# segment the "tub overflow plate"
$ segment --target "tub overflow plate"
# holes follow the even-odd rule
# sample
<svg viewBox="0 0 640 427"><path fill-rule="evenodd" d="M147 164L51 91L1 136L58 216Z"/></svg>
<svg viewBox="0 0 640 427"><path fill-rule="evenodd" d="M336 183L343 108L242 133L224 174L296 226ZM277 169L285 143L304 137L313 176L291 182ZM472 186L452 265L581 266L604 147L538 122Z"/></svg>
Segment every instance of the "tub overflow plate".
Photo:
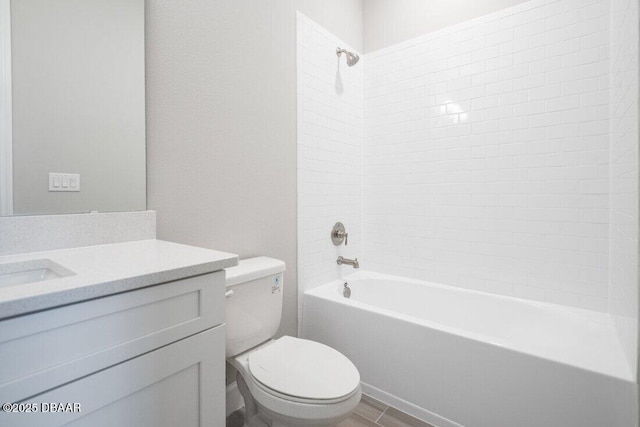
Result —
<svg viewBox="0 0 640 427"><path fill-rule="evenodd" d="M346 282L344 283L343 296L346 298L350 298L351 294L351 290L348 285L348 282Z"/></svg>

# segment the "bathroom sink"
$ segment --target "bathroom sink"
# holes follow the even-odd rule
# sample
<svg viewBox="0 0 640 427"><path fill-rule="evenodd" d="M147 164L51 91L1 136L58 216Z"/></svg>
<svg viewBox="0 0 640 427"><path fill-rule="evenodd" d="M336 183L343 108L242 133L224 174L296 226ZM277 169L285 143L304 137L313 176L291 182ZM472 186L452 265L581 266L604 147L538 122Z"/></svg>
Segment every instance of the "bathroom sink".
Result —
<svg viewBox="0 0 640 427"><path fill-rule="evenodd" d="M38 259L29 261L0 264L0 287L7 287L45 281L75 275L75 273L48 259Z"/></svg>

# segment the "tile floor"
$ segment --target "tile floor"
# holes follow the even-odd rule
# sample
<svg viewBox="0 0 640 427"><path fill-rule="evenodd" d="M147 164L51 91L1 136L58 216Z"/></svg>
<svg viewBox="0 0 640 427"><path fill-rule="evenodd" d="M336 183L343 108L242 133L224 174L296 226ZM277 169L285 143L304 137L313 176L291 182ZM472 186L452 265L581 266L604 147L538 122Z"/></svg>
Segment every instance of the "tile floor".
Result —
<svg viewBox="0 0 640 427"><path fill-rule="evenodd" d="M434 427L432 425L419 420L395 408L389 406L368 396L363 395L362 399L351 416L347 419L340 423L337 427ZM242 427L244 419L242 409L233 413L227 418L226 427Z"/></svg>

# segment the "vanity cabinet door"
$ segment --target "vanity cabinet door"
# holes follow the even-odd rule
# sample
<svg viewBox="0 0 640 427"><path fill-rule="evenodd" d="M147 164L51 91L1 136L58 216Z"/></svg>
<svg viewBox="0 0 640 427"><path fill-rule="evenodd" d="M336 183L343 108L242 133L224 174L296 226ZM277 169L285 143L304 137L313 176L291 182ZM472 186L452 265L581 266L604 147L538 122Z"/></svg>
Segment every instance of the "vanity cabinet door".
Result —
<svg viewBox="0 0 640 427"><path fill-rule="evenodd" d="M219 427L225 424L225 397L224 324L123 363L24 401L24 403L80 403L81 413L29 413L0 415L0 425L21 427L56 426L95 427Z"/></svg>
<svg viewBox="0 0 640 427"><path fill-rule="evenodd" d="M100 298L0 321L0 402L16 402L73 381L166 345L224 323L225 309L224 271L220 271Z"/></svg>

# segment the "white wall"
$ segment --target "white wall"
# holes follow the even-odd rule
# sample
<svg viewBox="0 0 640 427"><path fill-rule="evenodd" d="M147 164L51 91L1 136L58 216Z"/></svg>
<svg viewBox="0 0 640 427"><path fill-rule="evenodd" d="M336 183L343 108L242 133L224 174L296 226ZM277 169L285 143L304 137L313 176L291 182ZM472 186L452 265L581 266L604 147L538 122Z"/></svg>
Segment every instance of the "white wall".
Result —
<svg viewBox="0 0 640 427"><path fill-rule="evenodd" d="M609 2L605 0L534 0L367 54L365 73L365 222L367 269L418 278L461 287L603 311L608 309L608 226Z"/></svg>
<svg viewBox="0 0 640 427"><path fill-rule="evenodd" d="M299 292L303 292L352 272L352 266L337 266L336 261L338 256L362 259L364 244L362 221L363 94L364 63L362 59L354 67L348 67L344 55L339 59L336 54L337 46L353 51L353 48L302 14L298 14L298 237ZM331 228L338 221L342 222L349 234L348 245L334 246L330 237ZM303 313L300 300L299 317Z"/></svg>
<svg viewBox="0 0 640 427"><path fill-rule="evenodd" d="M364 0L364 52L367 53L452 25L525 2L525 0L370 0Z"/></svg>
<svg viewBox="0 0 640 427"><path fill-rule="evenodd" d="M243 258L260 255L276 257L286 262L284 310L280 333L297 335L296 196L296 9L302 11L360 50L362 43L362 0L284 0L273 2L260 0L230 1L191 0L187 1L157 0L146 4L147 46L147 109L148 193L149 207L158 211L158 238L236 253Z"/></svg>
<svg viewBox="0 0 640 427"><path fill-rule="evenodd" d="M11 2L13 111L13 199L15 215L89 212L93 210L103 212L144 210L146 206L144 48L144 2L140 0L57 0L15 0ZM48 176L50 172L79 173L81 177L81 192L48 192Z"/></svg>
<svg viewBox="0 0 640 427"><path fill-rule="evenodd" d="M638 106L639 76L638 61L639 13L637 0L612 0L611 39L611 149L610 185L611 192L610 308L610 312L632 371L637 373L638 313L638 212L638 146L639 142L638 123Z"/></svg>

